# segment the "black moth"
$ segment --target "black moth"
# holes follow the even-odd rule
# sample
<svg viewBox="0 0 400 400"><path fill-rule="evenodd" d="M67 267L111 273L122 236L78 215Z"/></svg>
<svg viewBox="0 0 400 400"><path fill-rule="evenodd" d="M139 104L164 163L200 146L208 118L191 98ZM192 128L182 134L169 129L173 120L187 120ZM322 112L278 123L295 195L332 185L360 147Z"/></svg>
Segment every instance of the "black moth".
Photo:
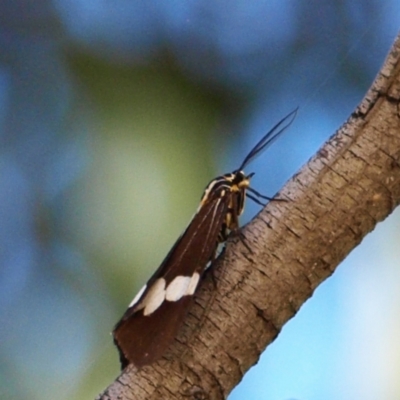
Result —
<svg viewBox="0 0 400 400"><path fill-rule="evenodd" d="M213 261L219 244L225 242L230 232L238 231L239 225L238 218L242 214L246 196L262 206L264 204L258 199L272 200L260 194L249 186L253 173L246 175L242 169L273 142L294 120L297 108L275 125L254 147L244 159L239 168L231 173L220 176L210 182L206 188L197 211L186 229L174 245L160 266L147 283L135 297L113 331L114 341L119 350L122 369L132 362L138 368L156 361L164 354L176 335L203 274L209 263Z"/></svg>

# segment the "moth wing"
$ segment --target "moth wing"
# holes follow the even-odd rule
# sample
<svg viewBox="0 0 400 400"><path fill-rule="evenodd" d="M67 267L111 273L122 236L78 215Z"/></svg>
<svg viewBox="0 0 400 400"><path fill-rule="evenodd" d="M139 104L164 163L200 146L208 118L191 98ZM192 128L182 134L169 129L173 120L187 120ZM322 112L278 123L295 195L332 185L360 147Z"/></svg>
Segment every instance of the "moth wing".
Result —
<svg viewBox="0 0 400 400"><path fill-rule="evenodd" d="M184 295L174 301L163 300L156 309L146 315L147 298L151 295L152 286L163 279L162 283L166 287L177 277L192 277L197 273L201 277L207 264L213 257L217 246L218 238L227 211L228 197L219 197L216 192L199 210L195 215L185 231L177 241L161 265L149 281L145 290L136 303L131 306L117 324L113 332L115 343L119 349L122 368L131 363L138 367L154 362L163 355L174 338L185 316L192 297L191 295Z"/></svg>

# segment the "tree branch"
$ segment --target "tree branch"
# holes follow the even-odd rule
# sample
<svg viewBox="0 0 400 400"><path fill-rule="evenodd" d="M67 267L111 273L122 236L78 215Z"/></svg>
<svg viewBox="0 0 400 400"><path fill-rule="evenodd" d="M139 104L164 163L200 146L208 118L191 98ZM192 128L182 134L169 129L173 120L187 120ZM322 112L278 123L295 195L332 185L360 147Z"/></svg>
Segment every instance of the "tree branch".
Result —
<svg viewBox="0 0 400 400"><path fill-rule="evenodd" d="M400 128L399 109L400 87L400 34L375 81L363 100L344 125L325 144L311 160L285 185L279 196L291 200L287 202L272 202L243 230L253 254L236 238L229 239L224 256L217 261L216 270L218 286L215 290L210 275L206 277L197 295L183 328L168 354L160 361L139 371L130 366L98 399L104 400L125 399L224 399L251 366L255 364L264 348L274 340L284 324L292 317L320 283L333 273L336 267L376 224L388 216L400 202Z"/></svg>

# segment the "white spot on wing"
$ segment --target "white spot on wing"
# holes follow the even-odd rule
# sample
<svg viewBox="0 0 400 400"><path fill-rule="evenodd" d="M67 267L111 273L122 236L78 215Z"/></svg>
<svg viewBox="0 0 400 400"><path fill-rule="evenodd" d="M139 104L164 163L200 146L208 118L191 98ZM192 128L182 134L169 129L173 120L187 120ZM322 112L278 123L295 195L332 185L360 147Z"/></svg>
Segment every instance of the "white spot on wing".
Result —
<svg viewBox="0 0 400 400"><path fill-rule="evenodd" d="M135 296L134 298L129 305L128 308L130 308L136 304L139 300L143 294L147 287L146 283Z"/></svg>
<svg viewBox="0 0 400 400"><path fill-rule="evenodd" d="M173 280L168 286L166 290L166 300L171 301L177 301L187 294L187 290L189 286L191 281L191 277L185 276L178 276L173 279Z"/></svg>
<svg viewBox="0 0 400 400"><path fill-rule="evenodd" d="M192 277L186 276L177 276L168 286L166 290L166 300L171 301L176 301L180 300L184 296L193 295L197 287L200 277L199 273L195 272Z"/></svg>
<svg viewBox="0 0 400 400"><path fill-rule="evenodd" d="M158 309L165 299L166 289L165 291L166 282L164 278L159 278L153 283L145 297L139 305L139 309L145 308L143 312L144 316L146 316L151 314Z"/></svg>
<svg viewBox="0 0 400 400"><path fill-rule="evenodd" d="M193 275L187 288L186 295L193 295L196 289L200 278L200 274L196 272Z"/></svg>
<svg viewBox="0 0 400 400"><path fill-rule="evenodd" d="M184 296L193 295L200 279L200 274L196 271L192 277L186 276L178 276L174 278L167 288L165 278L159 278L154 282L145 296L140 302L140 300L147 287L147 284L142 288L132 301L129 307L132 307L136 305L135 310L138 311L144 309L143 314L145 316L151 315L155 311L161 306L164 300L171 301L171 302L180 300Z"/></svg>

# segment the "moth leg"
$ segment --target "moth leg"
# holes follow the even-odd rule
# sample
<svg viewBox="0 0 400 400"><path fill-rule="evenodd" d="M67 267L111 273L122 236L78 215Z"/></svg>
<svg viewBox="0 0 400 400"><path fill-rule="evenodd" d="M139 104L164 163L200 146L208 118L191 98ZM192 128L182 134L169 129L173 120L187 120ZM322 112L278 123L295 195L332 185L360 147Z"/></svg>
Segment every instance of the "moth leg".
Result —
<svg viewBox="0 0 400 400"><path fill-rule="evenodd" d="M268 201L272 201L285 202L289 202L289 201L288 199L280 198L272 198Z"/></svg>
<svg viewBox="0 0 400 400"><path fill-rule="evenodd" d="M238 217L239 217L237 213L232 212L230 213L231 217L230 224L229 228L230 232L227 231L226 234L228 237L228 233L232 236L237 236L240 238L239 239L249 252L251 254L253 254L253 252L248 244L246 240L247 240L244 234L240 231L239 226L239 221ZM251 196L252 199L256 201L257 202L263 204L257 200L259 199L253 198L253 196ZM249 196L248 192L246 196Z"/></svg>
<svg viewBox="0 0 400 400"><path fill-rule="evenodd" d="M246 193L246 196L257 204L263 207L267 206L263 203L255 197L248 193Z"/></svg>
<svg viewBox="0 0 400 400"><path fill-rule="evenodd" d="M279 198L273 198L263 195L254 189L250 187L249 187L246 189L258 197L270 201L282 201L286 202L288 201L287 199ZM257 202L254 197L247 194L248 197Z"/></svg>

